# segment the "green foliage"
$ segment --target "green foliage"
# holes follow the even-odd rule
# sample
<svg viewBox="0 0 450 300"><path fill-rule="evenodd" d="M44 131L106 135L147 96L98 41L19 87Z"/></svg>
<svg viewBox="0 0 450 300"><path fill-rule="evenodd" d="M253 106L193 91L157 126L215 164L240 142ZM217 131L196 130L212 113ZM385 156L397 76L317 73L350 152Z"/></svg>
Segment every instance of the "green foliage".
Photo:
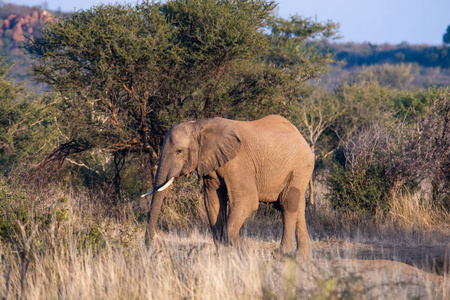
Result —
<svg viewBox="0 0 450 300"><path fill-rule="evenodd" d="M42 199L36 196L36 187L31 188L25 184L21 183L13 178L8 178L0 175L0 243L10 244L14 247L20 247L21 231L17 223L18 221L22 224L30 224L33 226L27 226L27 235L35 227L48 238L56 239L59 228L64 228L69 218L69 210L66 203L68 197L61 197L58 201L43 203ZM47 243L46 239L39 234L33 241L39 243ZM50 191L45 190L47 197ZM51 237L52 233L56 235Z"/></svg>
<svg viewBox="0 0 450 300"><path fill-rule="evenodd" d="M412 71L412 64L405 64L401 63L396 65L388 64L381 64L369 66L363 66L363 69L355 73L355 71L350 77L348 81L358 83L360 82L373 81L377 82L380 86L393 88L398 89L406 89L410 88L415 77L415 75Z"/></svg>
<svg viewBox="0 0 450 300"><path fill-rule="evenodd" d="M392 124L374 123L353 133L350 138L342 142L341 148L336 151L334 159L330 163L326 181L330 191L325 195L336 210L374 214L378 212L389 212L391 198L394 194L405 190L413 191L417 186L416 176L411 176L409 168L405 163L410 154L408 150L408 130L400 124Z"/></svg>
<svg viewBox="0 0 450 300"><path fill-rule="evenodd" d="M415 190L421 181L428 182L432 187L433 199L435 203L440 203L447 207L448 184L448 173L447 169L450 145L448 138L448 119L450 121L447 97L448 93L447 89L431 88L425 91L405 91L385 90L384 96L377 101L384 99L381 108L374 108L378 116L363 124L361 116L354 122L345 123L338 118L336 122L341 122L338 131L351 132L339 141L341 148L335 152L335 158L330 164L327 181L330 191L326 196L334 207L341 210L372 213L389 210L390 199L394 193L400 192L404 189ZM355 110L348 116L355 116ZM351 101L352 97L345 97ZM355 130L344 130L348 128Z"/></svg>
<svg viewBox="0 0 450 300"><path fill-rule="evenodd" d="M9 173L19 162L23 163L26 160L31 160L35 158L35 155L54 146L54 142L56 138L54 134L54 123L48 118L54 113L52 99L48 97L37 96L27 92L21 84L17 84L10 80L7 76L11 66L5 63L5 59L0 60L0 170L5 173Z"/></svg>
<svg viewBox="0 0 450 300"><path fill-rule="evenodd" d="M62 98L58 105L58 123L64 136L60 145L48 156L48 161L60 161L70 156L83 157L76 163L92 169L86 157L98 151L115 157L114 183L120 182L121 172L130 173L125 169L137 167L129 162L137 161L136 156L146 155L151 166L156 165L164 133L174 124L188 120L216 116L238 119L253 119L272 113L289 115L292 103L306 86L304 81L321 75L331 58L317 50L314 45L336 35L337 26L330 22L323 24L295 16L289 21L273 18L274 1L242 1L185 0L162 3L146 2L135 5L101 5L85 11L79 11L54 23L47 23L39 38L29 41L25 48L35 59L31 73L39 81L51 85ZM289 48L289 62L275 52ZM267 27L274 29L267 35Z"/></svg>
<svg viewBox="0 0 450 300"><path fill-rule="evenodd" d="M382 88L375 82L364 82L360 84L345 84L335 89L334 94L340 104L339 110L341 113L332 126L333 130L341 140L346 140L357 130L363 127L373 121L380 118L380 116L386 112L386 106L389 102L390 92L388 88Z"/></svg>
<svg viewBox="0 0 450 300"><path fill-rule="evenodd" d="M28 200L25 193L22 191L17 191L14 186L7 181L4 176L0 176L0 239L5 242L13 242L18 229L16 222L18 220L25 224L30 218L30 208Z"/></svg>
<svg viewBox="0 0 450 300"><path fill-rule="evenodd" d="M396 92L384 87L380 87L377 82L363 82L356 84L351 84L345 83L331 91L327 90L321 90L316 86L308 90L304 90L294 107L291 119L296 124L313 147L313 149L318 156L319 160L328 156L339 147L341 143L348 140L354 132L365 128L376 120L387 120L391 116L389 109L393 97Z"/></svg>
<svg viewBox="0 0 450 300"><path fill-rule="evenodd" d="M78 236L77 245L77 249L82 250L90 249L96 251L105 249L106 243L105 239L102 233L99 225L95 223L88 225L86 229L80 231Z"/></svg>
<svg viewBox="0 0 450 300"><path fill-rule="evenodd" d="M337 99L340 105L338 109L341 113L332 127L335 132L343 140L347 139L355 131L374 121L385 122L405 121L410 122L416 121L424 115L436 97L446 89L432 87L425 90L398 90L382 86L376 81L363 81L362 83L350 84L345 83L334 90L333 94Z"/></svg>
<svg viewBox="0 0 450 300"><path fill-rule="evenodd" d="M425 116L431 106L433 102L441 93L447 89L443 88L439 88L431 87L425 90L418 90L408 91L404 90L392 93L392 97L388 108L392 113L395 118L401 121L403 120L409 124L416 122Z"/></svg>
<svg viewBox="0 0 450 300"><path fill-rule="evenodd" d="M65 221L68 221L68 210L64 208L60 208L56 207L52 212L46 213L45 213L38 218L38 221L42 229L47 229L53 224L54 224L58 227L62 225Z"/></svg>
<svg viewBox="0 0 450 300"><path fill-rule="evenodd" d="M218 85L216 95L214 99L215 105L213 109L213 114L227 118L235 119L248 120L256 119L271 114L280 114L286 116L290 115L297 96L306 88L306 85L296 77L295 73L288 72L271 64L267 64L262 62L256 63L250 61L246 61L233 68L233 73L225 77L223 84Z"/></svg>
<svg viewBox="0 0 450 300"><path fill-rule="evenodd" d="M326 197L335 209L342 211L374 214L378 211L389 211L390 190L391 184L386 178L384 170L375 165L361 166L356 170L341 165L337 163L332 163L330 170L330 174L327 179L327 183L330 190Z"/></svg>
<svg viewBox="0 0 450 300"><path fill-rule="evenodd" d="M216 77L222 75L215 72L222 72L228 63L237 58L241 59L252 57L256 54L263 53L267 46L262 29L271 19L270 14L275 6L274 1L213 1L209 0L195 1L183 0L181 1L170 1L161 7L162 14L166 16L171 27L176 27L174 40L183 51L186 56L185 61L188 65L188 69L194 69L210 72ZM223 68L215 68L220 65Z"/></svg>
<svg viewBox="0 0 450 300"><path fill-rule="evenodd" d="M330 130L331 126L335 124L336 120L342 113L342 104L336 96L335 93L323 89L316 85L312 85L309 89L305 89L300 96L300 100L292 108L290 118L303 134L310 144L311 148L320 159L330 151L330 148L335 146L336 135Z"/></svg>
<svg viewBox="0 0 450 300"><path fill-rule="evenodd" d="M327 178L327 183L329 191L326 195L326 199L331 203L334 209L344 212L350 212L374 214L379 211L384 212L389 211L389 202L391 183L385 179L385 172L376 165L358 166L358 169L353 169L347 166L343 166L336 162L330 164L329 175Z"/></svg>
<svg viewBox="0 0 450 300"><path fill-rule="evenodd" d="M400 90L382 86L376 81L367 81L363 80L359 82L345 83L330 90L326 90L316 85L301 91L297 102L292 106L289 117L300 130L313 148L319 160L327 157L336 149L351 138L354 133L369 128L374 122L386 125L398 124L400 126L414 124L423 118L435 99L447 89L431 87L425 90Z"/></svg>
<svg viewBox="0 0 450 300"><path fill-rule="evenodd" d="M284 67L294 73L304 81L317 77L326 72L326 64L335 62L332 55L328 53L326 48L324 47L323 42L329 39L335 39L339 38L338 33L339 25L330 21L323 23L316 22L309 18L303 18L297 15L293 15L287 20L280 18L276 18L271 25L271 33L270 37L273 46L266 60L280 67Z"/></svg>
<svg viewBox="0 0 450 300"><path fill-rule="evenodd" d="M85 11L80 11L57 23L48 23L39 37L25 47L36 59L32 73L38 80L49 84L65 97L61 109L69 134L68 142L88 145L85 150L94 148L109 151L127 151L150 154L155 161L164 134L172 124L209 114L215 87L222 76L234 62L252 55L264 48L267 43L260 29L264 27L274 4L261 1L222 1L216 5L216 1L170 1L165 4L157 3L145 3L134 6L104 5ZM191 95L202 95L193 100Z"/></svg>
<svg viewBox="0 0 450 300"><path fill-rule="evenodd" d="M49 23L42 33L42 37L32 42L25 48L37 58L32 71L36 78L51 85L63 95L69 96L66 102L70 121L82 118L76 127L78 132L72 132L74 140L86 139L95 147L112 151L129 148L133 151L157 153L164 133L172 124L191 118L207 114L216 83L232 62L249 56L264 48L265 40L260 30L274 5L261 1L220 2L216 6L216 1L170 1L165 4L146 3L134 6L99 6L86 11L81 11L58 23ZM190 96L196 90L204 90L203 97L192 107Z"/></svg>

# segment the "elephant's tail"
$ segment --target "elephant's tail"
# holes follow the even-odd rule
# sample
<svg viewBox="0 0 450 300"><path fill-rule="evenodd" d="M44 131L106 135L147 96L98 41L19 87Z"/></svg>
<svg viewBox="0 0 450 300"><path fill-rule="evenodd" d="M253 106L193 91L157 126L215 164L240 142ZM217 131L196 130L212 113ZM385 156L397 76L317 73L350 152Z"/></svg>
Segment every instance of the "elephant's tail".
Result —
<svg viewBox="0 0 450 300"><path fill-rule="evenodd" d="M310 192L310 201L311 205L314 205L313 192L313 182L312 175L309 182Z"/></svg>

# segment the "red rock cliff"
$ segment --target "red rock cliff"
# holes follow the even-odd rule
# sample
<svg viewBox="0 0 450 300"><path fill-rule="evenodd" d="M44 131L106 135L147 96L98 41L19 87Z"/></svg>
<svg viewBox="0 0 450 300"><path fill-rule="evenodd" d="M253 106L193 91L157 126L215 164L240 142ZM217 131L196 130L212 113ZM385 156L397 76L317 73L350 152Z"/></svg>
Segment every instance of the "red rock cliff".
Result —
<svg viewBox="0 0 450 300"><path fill-rule="evenodd" d="M46 22L54 20L52 16L48 11L44 10L39 11L37 10L28 15L16 15L12 14L6 19L0 21L0 38L10 38L14 41L14 45L17 46L21 42L25 41L26 39L24 35L25 34L32 36L38 26ZM1 39L0 43L2 43Z"/></svg>

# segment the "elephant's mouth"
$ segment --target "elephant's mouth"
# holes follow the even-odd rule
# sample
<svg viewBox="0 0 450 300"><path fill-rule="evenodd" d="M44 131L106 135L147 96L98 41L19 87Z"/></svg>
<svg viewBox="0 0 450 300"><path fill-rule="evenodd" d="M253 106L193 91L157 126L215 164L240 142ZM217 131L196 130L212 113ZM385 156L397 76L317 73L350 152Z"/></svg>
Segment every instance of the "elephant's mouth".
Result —
<svg viewBox="0 0 450 300"><path fill-rule="evenodd" d="M185 176L187 179L193 171L185 170L183 170L178 174L179 175L174 177Z"/></svg>

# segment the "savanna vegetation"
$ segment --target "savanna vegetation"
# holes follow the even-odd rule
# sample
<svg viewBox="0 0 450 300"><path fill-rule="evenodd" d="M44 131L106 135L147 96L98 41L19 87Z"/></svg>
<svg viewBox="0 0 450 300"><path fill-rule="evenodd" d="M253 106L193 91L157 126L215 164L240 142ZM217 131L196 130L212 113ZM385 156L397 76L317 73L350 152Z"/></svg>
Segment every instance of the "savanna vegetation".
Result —
<svg viewBox="0 0 450 300"><path fill-rule="evenodd" d="M127 5L102 5L59 17L45 24L39 33L20 47L27 60L14 62L5 54L0 67L0 294L5 298L260 298L270 299L287 298L349 299L370 298L447 298L450 294L449 267L444 254L450 238L450 99L447 46L438 47L338 44L339 30L338 24L297 16L284 19L273 13L277 3L270 1L169 0L163 3L146 1ZM165 132L175 123L214 116L243 120L256 119L269 114L280 114L294 123L310 144L316 156L314 180L316 205L307 207L307 222L317 263L312 266L302 265L288 257L279 257L276 252L282 229L279 213L265 203L243 226L244 247L216 249L211 239L202 201L201 186L196 174L176 181L159 220L160 232L150 249L143 245L143 235L149 203L138 196L151 188ZM393 255L377 256L374 247L388 248L393 245L438 247L443 254L433 261L423 255L418 260L413 248L403 257L397 252ZM46 86L46 93L13 80L9 74L12 66L31 63L30 77ZM340 258L394 258L418 266L427 272L408 269L406 265L367 265L362 261Z"/></svg>

